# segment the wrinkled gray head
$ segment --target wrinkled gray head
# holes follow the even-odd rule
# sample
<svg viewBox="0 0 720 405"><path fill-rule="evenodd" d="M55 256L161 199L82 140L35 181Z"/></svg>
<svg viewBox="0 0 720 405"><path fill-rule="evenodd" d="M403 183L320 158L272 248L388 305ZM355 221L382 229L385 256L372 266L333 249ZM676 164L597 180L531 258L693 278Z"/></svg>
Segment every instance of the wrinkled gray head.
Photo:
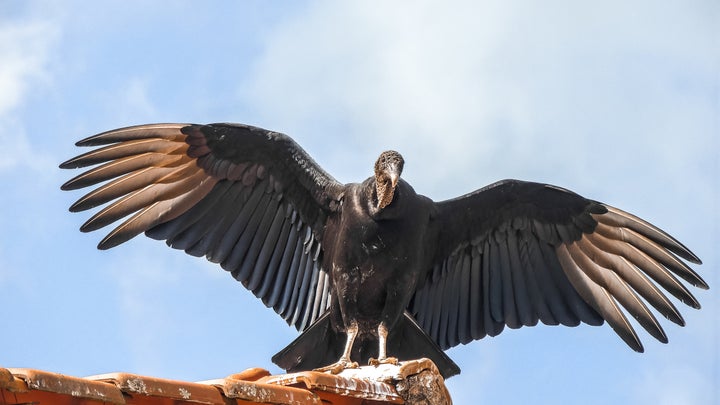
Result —
<svg viewBox="0 0 720 405"><path fill-rule="evenodd" d="M395 188L403 170L404 160L398 152L392 150L383 152L377 160L374 167L376 184L376 188L378 203L378 209L383 209L392 202Z"/></svg>

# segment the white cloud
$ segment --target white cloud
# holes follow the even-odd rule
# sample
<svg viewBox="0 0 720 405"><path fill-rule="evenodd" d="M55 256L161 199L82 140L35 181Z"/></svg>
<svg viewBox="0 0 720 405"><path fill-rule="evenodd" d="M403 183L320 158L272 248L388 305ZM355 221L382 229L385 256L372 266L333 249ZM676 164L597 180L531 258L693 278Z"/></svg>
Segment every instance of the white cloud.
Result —
<svg viewBox="0 0 720 405"><path fill-rule="evenodd" d="M28 23L0 23L0 52L3 56L3 62L0 66L0 110L0 116L7 114L23 101L32 82L37 81L50 81L46 68L49 49L56 37L57 33L53 26L45 22L36 21Z"/></svg>
<svg viewBox="0 0 720 405"><path fill-rule="evenodd" d="M109 105L112 105L116 107L115 113L120 121L141 123L149 119L156 114L157 110L153 101L149 93L150 85L150 81L146 79L137 77L131 77L123 83L122 87L108 95L110 99L105 102Z"/></svg>
<svg viewBox="0 0 720 405"><path fill-rule="evenodd" d="M281 27L268 40L263 54L243 88L245 98L256 107L264 122L271 123L292 134L318 133L343 137L332 152L359 151L363 157L347 173L358 173L380 149L401 146L417 177L432 183L450 180L455 173L466 171L488 172L494 166L506 164L508 176L553 170L578 180L597 173L596 153L605 153L606 171L616 178L624 168L621 159L636 157L661 160L669 176L695 152L701 152L710 137L706 126L713 111L708 109L718 58L705 50L712 49L712 21L703 7L694 10L681 3L660 6L650 3L630 7L621 2L592 5L489 1L442 4L432 2L354 3L317 2ZM412 163L424 160L430 152L446 163L439 167L422 167ZM678 146L689 141L677 133L695 133L692 149ZM513 156L513 161L504 162L497 155ZM605 138L605 152L598 145L599 138Z"/></svg>
<svg viewBox="0 0 720 405"><path fill-rule="evenodd" d="M383 147L419 142L421 147L451 154L454 146L440 141L438 134L450 132L450 136L458 142L471 142L491 102L479 96L488 85L482 75L473 75L494 47L489 35L464 35L469 25L489 33L495 25L460 10L447 7L436 9L421 2L412 6L400 3L326 3L320 2L283 27L268 41L265 55L257 64L248 96L264 115L294 131L303 131L307 128L322 128L339 120L346 121L351 131L345 136L373 140L384 139ZM362 150L374 155L380 150ZM437 35L440 31L453 34Z"/></svg>
<svg viewBox="0 0 720 405"><path fill-rule="evenodd" d="M49 157L33 152L23 124L17 120L14 114L37 85L49 85L52 80L48 67L51 47L57 39L59 29L48 22L36 21L17 23L0 22L0 54L3 58L0 68L0 142L3 146L3 152L0 156L0 172L20 165L38 170L47 168L51 165Z"/></svg>
<svg viewBox="0 0 720 405"><path fill-rule="evenodd" d="M28 168L37 173L53 173L57 167L56 159L53 156L45 154L33 147L26 133L24 126L14 118L0 116L0 145L3 145L3 150L0 156L0 173L6 170L14 169L20 167Z"/></svg>

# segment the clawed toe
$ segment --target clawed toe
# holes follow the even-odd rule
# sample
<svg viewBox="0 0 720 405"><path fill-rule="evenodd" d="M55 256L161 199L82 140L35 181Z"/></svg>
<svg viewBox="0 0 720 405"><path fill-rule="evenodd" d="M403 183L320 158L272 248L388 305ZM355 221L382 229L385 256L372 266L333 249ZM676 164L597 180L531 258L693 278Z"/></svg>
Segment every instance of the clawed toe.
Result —
<svg viewBox="0 0 720 405"><path fill-rule="evenodd" d="M322 367L314 369L313 371L322 372L329 372L332 374L338 374L344 370L347 369L359 368L358 362L352 362L346 359L340 359L338 362Z"/></svg>
<svg viewBox="0 0 720 405"><path fill-rule="evenodd" d="M399 362L397 358L393 357L386 357L382 358L374 359L376 358L370 358L368 364L374 366L378 366L381 364L388 364L397 365Z"/></svg>

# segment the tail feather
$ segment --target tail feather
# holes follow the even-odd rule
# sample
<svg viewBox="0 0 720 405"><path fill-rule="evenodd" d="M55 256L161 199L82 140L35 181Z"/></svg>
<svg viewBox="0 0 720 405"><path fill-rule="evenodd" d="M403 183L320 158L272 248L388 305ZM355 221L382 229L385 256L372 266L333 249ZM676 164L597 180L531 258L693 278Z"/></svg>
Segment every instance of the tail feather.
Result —
<svg viewBox="0 0 720 405"><path fill-rule="evenodd" d="M345 342L345 334L334 330L331 324L329 313L326 313L308 328L289 345L273 356L272 361L280 367L290 372L304 371L325 366L336 362L341 355ZM387 350L388 356L393 356L402 361L423 358L428 358L433 361L445 379L460 373L460 369L422 329L415 321L409 313L406 312L400 320L390 331ZM365 365L371 357L377 357L377 337L370 335L360 335L355 342L351 359Z"/></svg>
<svg viewBox="0 0 720 405"><path fill-rule="evenodd" d="M293 372L310 370L330 364L338 360L342 353L342 349L344 344L344 335L337 332L332 328L329 314L329 310L318 319L298 336L294 341L272 357L272 361L281 368L289 372Z"/></svg>

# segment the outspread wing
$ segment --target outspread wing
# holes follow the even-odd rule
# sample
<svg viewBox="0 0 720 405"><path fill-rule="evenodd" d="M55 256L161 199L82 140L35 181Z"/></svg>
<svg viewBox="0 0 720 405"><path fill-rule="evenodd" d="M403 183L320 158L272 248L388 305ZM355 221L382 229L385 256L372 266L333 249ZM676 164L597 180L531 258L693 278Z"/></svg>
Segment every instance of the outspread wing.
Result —
<svg viewBox="0 0 720 405"><path fill-rule="evenodd" d="M299 145L285 135L250 126L234 124L189 125L185 124L155 124L123 128L99 134L78 142L77 146L102 146L61 164L60 168L77 168L98 165L63 184L62 189L72 190L101 184L71 206L70 211L82 211L109 203L82 225L81 231L94 231L120 219L127 218L100 242L99 249L107 249L122 243L143 232L152 238L166 240L168 245L196 256L204 256L220 265L291 324L302 331L329 306L329 276L320 266L321 242L326 215L339 207L343 186L321 169Z"/></svg>
<svg viewBox="0 0 720 405"><path fill-rule="evenodd" d="M676 276L698 287L708 289L707 284L679 258L699 264L700 260L677 240L645 221L611 206L584 198L567 190L544 184L505 180L461 197L436 204L439 236L435 265L424 285L416 293L409 308L420 324L444 349L489 335L497 335L507 326L511 328L536 325L538 321L550 325L576 326L581 322L599 326L605 320L632 349L642 352L643 346L624 313L627 312L654 337L667 343L667 336L646 303L676 324L684 325L684 320L662 289L692 307L699 308L699 303Z"/></svg>

